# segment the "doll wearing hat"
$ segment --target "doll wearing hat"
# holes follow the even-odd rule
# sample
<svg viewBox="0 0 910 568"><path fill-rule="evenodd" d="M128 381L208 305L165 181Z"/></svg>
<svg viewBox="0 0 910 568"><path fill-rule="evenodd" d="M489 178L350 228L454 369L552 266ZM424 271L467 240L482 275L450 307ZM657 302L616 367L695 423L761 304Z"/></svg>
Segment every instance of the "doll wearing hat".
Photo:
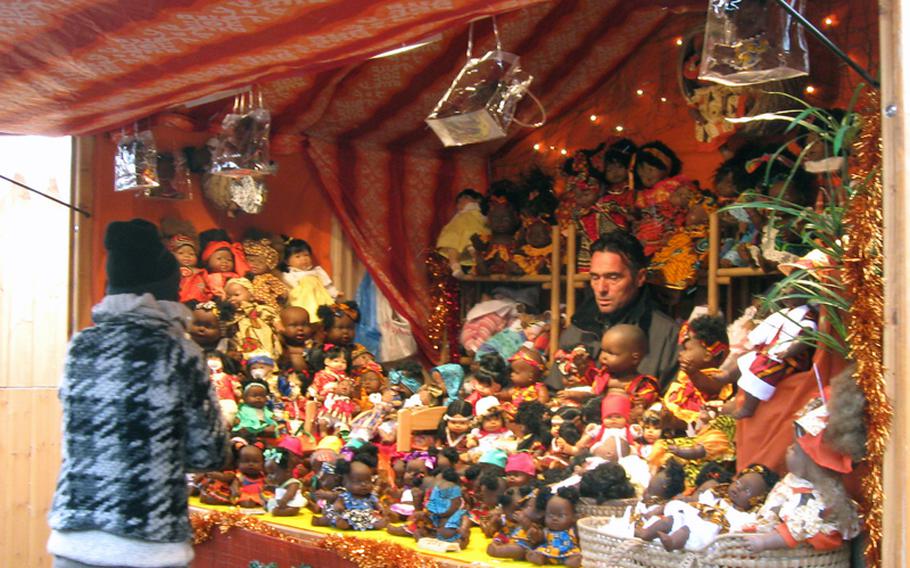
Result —
<svg viewBox="0 0 910 568"><path fill-rule="evenodd" d="M234 306L235 310L233 318L229 322L230 328L233 332L231 336L235 351L246 353L263 350L269 353L273 360L279 360L282 353L282 347L277 330L279 323L279 316L277 311L265 304L256 303L253 296L253 285L247 278L232 278L225 284L224 289L228 302Z"/></svg>
<svg viewBox="0 0 910 568"><path fill-rule="evenodd" d="M289 287L279 278L275 274L279 261L279 254L268 238L244 240L242 245L249 267L249 278L252 284L252 290L253 300L257 303L267 305L278 312L288 297Z"/></svg>
<svg viewBox="0 0 910 568"><path fill-rule="evenodd" d="M193 300L200 302L206 302L212 299L212 293L208 286L205 278L206 272L198 267L198 255L199 247L198 238L195 230L189 222L171 218L164 218L161 223L161 231L166 240L166 246L178 261L181 276L179 292L179 300L184 303Z"/></svg>
<svg viewBox="0 0 910 568"><path fill-rule="evenodd" d="M226 232L220 229L211 229L200 234L200 244L202 248L201 260L205 271L205 282L214 297L226 299L225 286L230 279L240 277L247 273L249 269L241 244L231 242Z"/></svg>
<svg viewBox="0 0 910 568"><path fill-rule="evenodd" d="M469 462L475 462L488 451L497 449L502 450L515 448L515 437L511 430L506 426L506 414L496 397L489 396L479 400L475 407L478 427L472 429L467 439L466 446L469 450L467 456Z"/></svg>

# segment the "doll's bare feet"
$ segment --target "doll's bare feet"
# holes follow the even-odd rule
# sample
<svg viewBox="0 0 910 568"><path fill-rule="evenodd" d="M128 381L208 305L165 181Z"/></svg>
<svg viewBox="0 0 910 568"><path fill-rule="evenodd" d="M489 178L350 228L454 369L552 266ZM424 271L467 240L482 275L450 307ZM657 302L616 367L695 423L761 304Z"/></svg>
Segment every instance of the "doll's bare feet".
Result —
<svg viewBox="0 0 910 568"><path fill-rule="evenodd" d="M743 403L733 414L734 419L739 420L753 416L761 400L748 393L744 393Z"/></svg>
<svg viewBox="0 0 910 568"><path fill-rule="evenodd" d="M407 530L404 525L397 526L395 525L388 525L386 528L386 532L395 536L399 536L406 537L413 536Z"/></svg>
<svg viewBox="0 0 910 568"><path fill-rule="evenodd" d="M659 532L668 532L672 527L673 522L672 518L667 517L653 523L647 527L635 530L635 536L643 540L650 541L656 539Z"/></svg>
<svg viewBox="0 0 910 568"><path fill-rule="evenodd" d="M533 564L538 565L543 565L546 561L546 557L542 554L534 550L531 550L526 553L525 560Z"/></svg>
<svg viewBox="0 0 910 568"><path fill-rule="evenodd" d="M331 526L331 520L324 516L317 516L312 518L311 524L314 526L319 526L326 527Z"/></svg>
<svg viewBox="0 0 910 568"><path fill-rule="evenodd" d="M373 528L377 530L380 530L386 528L388 524L387 520L383 518L381 518L376 521L375 522Z"/></svg>
<svg viewBox="0 0 910 568"><path fill-rule="evenodd" d="M582 558L583 557L579 554L570 557L565 560L564 565L573 568L577 568L581 566Z"/></svg>
<svg viewBox="0 0 910 568"><path fill-rule="evenodd" d="M658 532L658 537L666 550L670 551L682 549L687 541L689 536L690 531L688 527L683 527L670 534L663 532Z"/></svg>
<svg viewBox="0 0 910 568"><path fill-rule="evenodd" d="M487 548L487 555L497 558L507 558L519 560L523 559L527 551L519 545L511 543L502 544L495 542L491 542Z"/></svg>
<svg viewBox="0 0 910 568"><path fill-rule="evenodd" d="M470 539L470 526L463 526L459 529L459 543L462 549L466 549L469 543Z"/></svg>
<svg viewBox="0 0 910 568"><path fill-rule="evenodd" d="M343 519L338 519L336 522L335 527L341 530L349 530L352 528L349 522L346 520L342 518Z"/></svg>

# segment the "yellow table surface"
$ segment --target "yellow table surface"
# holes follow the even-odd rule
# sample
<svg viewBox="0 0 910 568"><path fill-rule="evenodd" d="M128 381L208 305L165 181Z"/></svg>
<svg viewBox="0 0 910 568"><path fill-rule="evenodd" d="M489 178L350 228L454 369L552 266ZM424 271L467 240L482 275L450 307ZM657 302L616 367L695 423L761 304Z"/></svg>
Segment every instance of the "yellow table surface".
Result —
<svg viewBox="0 0 910 568"><path fill-rule="evenodd" d="M278 517L268 514L256 515L257 519L267 523L317 534L340 534L374 540L384 540L397 543L429 556L438 557L450 562L459 562L473 566L495 566L530 567L534 565L527 562L508 559L500 559L491 557L486 554L486 548L490 542L477 527L472 528L470 541L467 548L459 552L439 553L418 548L413 538L394 536L383 530L363 531L343 531L328 527L318 527L312 525L313 512L303 508L298 516L290 517ZM199 509L216 510L224 511L237 509L237 507L218 506L202 504L197 497L190 497L189 506Z"/></svg>

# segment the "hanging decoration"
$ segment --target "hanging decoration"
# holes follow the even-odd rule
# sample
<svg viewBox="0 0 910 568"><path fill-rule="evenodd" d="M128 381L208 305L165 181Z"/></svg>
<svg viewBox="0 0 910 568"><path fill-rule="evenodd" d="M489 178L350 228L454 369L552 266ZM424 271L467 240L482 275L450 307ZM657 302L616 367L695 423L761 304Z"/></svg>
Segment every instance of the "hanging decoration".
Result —
<svg viewBox="0 0 910 568"><path fill-rule="evenodd" d="M236 510L218 511L213 510L203 513L194 511L190 513L190 522L193 532L193 544L197 545L207 541L212 537L212 531L217 528L223 534L227 532L232 528L238 528L278 539L291 543L300 543L301 541L257 519L253 516Z"/></svg>
<svg viewBox="0 0 910 568"><path fill-rule="evenodd" d="M470 26L467 51L468 60L435 108L425 120L446 147L461 146L503 138L513 120L520 125L537 128L545 123L545 110L539 101L528 89L534 78L520 66L519 56L502 50L496 22L493 17L493 28L497 50L488 52L479 58L472 57L473 41L473 22ZM526 93L538 104L542 117L535 124L526 124L515 118L515 109Z"/></svg>
<svg viewBox="0 0 910 568"><path fill-rule="evenodd" d="M437 355L441 355L444 343L448 346L449 357L454 360L458 353L458 344L460 315L459 282L453 277L447 258L435 251L430 253L426 261L427 270L432 291L433 304L430 318L427 324L427 335Z"/></svg>
<svg viewBox="0 0 910 568"><path fill-rule="evenodd" d="M228 217L235 217L238 213L257 214L261 212L267 199L268 189L262 177L251 176L233 177L217 175L206 175L203 179L203 191L205 196L217 207L227 212Z"/></svg>
<svg viewBox="0 0 910 568"><path fill-rule="evenodd" d="M326 537L318 543L320 547L334 552L343 558L352 562L360 568L399 568L403 567L414 568L439 568L439 564L434 560L398 544L387 541L376 541L349 536L331 535Z"/></svg>
<svg viewBox="0 0 910 568"><path fill-rule="evenodd" d="M210 172L214 175L238 178L246 176L256 177L272 173L269 161L269 136L271 117L269 110L264 107L261 90L256 92L252 90L235 96L233 110L225 116L221 124L221 129L213 145Z"/></svg>
<svg viewBox="0 0 910 568"><path fill-rule="evenodd" d="M723 85L738 86L751 85L808 75L809 69L808 49L803 28L791 14L777 3L764 0L709 0L702 58L698 77L703 80L712 81ZM790 7L799 12L804 11L805 0L785 0Z"/></svg>
<svg viewBox="0 0 910 568"><path fill-rule="evenodd" d="M118 142L114 162L114 191L142 190L159 187L157 168L157 153L154 137L150 130L144 131L136 131L132 134L123 134Z"/></svg>
<svg viewBox="0 0 910 568"><path fill-rule="evenodd" d="M878 94L867 92L860 109L864 125L853 150L856 160L852 179L856 192L850 202L844 221L847 232L844 248L842 277L847 297L853 299L847 320L851 357L857 364L855 378L866 397L867 455L868 471L863 478L863 515L869 536L866 547L866 561L869 566L881 566L882 517L884 494L882 482L884 454L892 416L892 407L885 390L883 359L884 318L882 185L881 170L881 114Z"/></svg>
<svg viewBox="0 0 910 568"><path fill-rule="evenodd" d="M157 187L146 188L140 195L151 199L182 200L192 199L192 181L184 152L162 152L157 155L156 169L159 183Z"/></svg>

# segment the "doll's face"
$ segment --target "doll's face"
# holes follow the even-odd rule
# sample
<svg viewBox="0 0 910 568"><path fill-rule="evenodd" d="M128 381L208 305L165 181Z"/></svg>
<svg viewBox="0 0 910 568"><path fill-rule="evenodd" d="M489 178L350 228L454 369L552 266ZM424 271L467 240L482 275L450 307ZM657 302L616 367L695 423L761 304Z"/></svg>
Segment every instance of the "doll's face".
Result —
<svg viewBox="0 0 910 568"><path fill-rule="evenodd" d="M337 395L350 397L353 392L353 383L350 381L340 381L335 388L335 392Z"/></svg>
<svg viewBox="0 0 910 568"><path fill-rule="evenodd" d="M537 509L535 505L535 499L531 498L516 514L516 520L523 529L527 529L534 524L540 524L544 518L544 512Z"/></svg>
<svg viewBox="0 0 910 568"><path fill-rule="evenodd" d="M255 446L251 445L247 445L239 450L237 460L237 470L246 476L255 477L262 475L264 468L262 450Z"/></svg>
<svg viewBox="0 0 910 568"><path fill-rule="evenodd" d="M650 188L667 177L668 173L666 170L659 168L647 163L639 162L636 166L636 172L644 187Z"/></svg>
<svg viewBox="0 0 910 568"><path fill-rule="evenodd" d="M326 332L325 342L339 345L349 345L354 341L355 335L355 322L348 315L343 315L339 317L335 317L333 324Z"/></svg>
<svg viewBox="0 0 910 568"><path fill-rule="evenodd" d="M232 283L225 286L225 293L227 301L235 307L241 307L244 303L252 302L252 293L245 287L236 283Z"/></svg>
<svg viewBox="0 0 910 568"><path fill-rule="evenodd" d="M599 183L594 179L589 177L586 181L582 180L578 180L573 189L573 195L577 209L584 210L593 206L599 199L602 193L602 189Z"/></svg>
<svg viewBox="0 0 910 568"><path fill-rule="evenodd" d="M470 429L473 418L472 416L453 415L448 417L446 421L447 428L450 433L457 436L466 432Z"/></svg>
<svg viewBox="0 0 910 568"><path fill-rule="evenodd" d="M678 359L681 364L687 363L689 367L696 369L703 369L711 366L713 362L713 357L707 350L700 340L690 337L682 345L679 352Z"/></svg>
<svg viewBox="0 0 910 568"><path fill-rule="evenodd" d="M608 161L605 166L605 175L606 179L609 184L618 184L628 180L628 168L621 163L614 161Z"/></svg>
<svg viewBox="0 0 910 568"><path fill-rule="evenodd" d="M493 490L486 486L481 486L479 494L481 502L488 508L492 508L496 506L501 495L505 488L500 479L496 486Z"/></svg>
<svg viewBox="0 0 910 568"><path fill-rule="evenodd" d="M642 434L645 443L649 444L653 444L662 437L662 430L659 421L656 425L647 423L643 423Z"/></svg>
<svg viewBox="0 0 910 568"><path fill-rule="evenodd" d="M245 389L243 396L244 403L249 406L254 408L261 409L265 407L267 400L268 392L267 394L267 389L260 385L253 385Z"/></svg>
<svg viewBox="0 0 910 568"><path fill-rule="evenodd" d="M234 272L234 257L230 250L226 249L220 249L213 253L209 258L206 264L207 269L211 272L215 273L230 272Z"/></svg>
<svg viewBox="0 0 910 568"><path fill-rule="evenodd" d="M424 477L427 475L428 471L425 460L419 458L408 461L402 477L403 484L410 487L415 487L419 486Z"/></svg>
<svg viewBox="0 0 910 568"><path fill-rule="evenodd" d="M559 436L559 429L565 422L562 416L557 416L552 417L550 424L550 431L551 437L556 438Z"/></svg>
<svg viewBox="0 0 910 568"><path fill-rule="evenodd" d="M263 363L257 362L249 365L249 370L250 376L256 379L263 379L267 376L274 371L274 366L267 363Z"/></svg>
<svg viewBox="0 0 910 568"><path fill-rule="evenodd" d="M738 195L736 188L733 182L733 172L727 172L718 179L715 184L715 192L718 196L727 198L734 197Z"/></svg>
<svg viewBox="0 0 910 568"><path fill-rule="evenodd" d="M196 266L197 262L197 257L195 249L189 245L182 245L176 249L173 253L180 266L192 268Z"/></svg>
<svg viewBox="0 0 910 568"><path fill-rule="evenodd" d="M493 382L486 384L473 378L470 382L473 386L472 390L478 393L483 397L494 395L501 390L501 386L497 383Z"/></svg>
<svg viewBox="0 0 910 568"><path fill-rule="evenodd" d="M301 346L305 344L307 340L311 339L314 333L312 325L310 323L309 314L305 309L297 307L290 307L282 310L280 318L281 325L280 330L283 337L288 345Z"/></svg>
<svg viewBox="0 0 910 568"><path fill-rule="evenodd" d="M309 270L313 268L313 263L311 253L306 251L298 251L289 255L287 261L288 266L301 270Z"/></svg>
<svg viewBox="0 0 910 568"><path fill-rule="evenodd" d="M333 357L327 357L324 361L325 367L333 371L338 372L344 372L347 368L347 362L344 354L340 354Z"/></svg>
<svg viewBox="0 0 910 568"><path fill-rule="evenodd" d="M617 413L608 414L602 418L602 425L606 428L625 428L627 424L627 420L625 416L621 414Z"/></svg>
<svg viewBox="0 0 910 568"><path fill-rule="evenodd" d="M516 360L511 363L511 373L510 377L514 386L519 387L525 387L531 385L539 379L540 375L540 371L528 362L523 360Z"/></svg>
<svg viewBox="0 0 910 568"><path fill-rule="evenodd" d="M501 430L504 426L503 420L500 415L496 414L491 414L483 419L481 423L482 429L488 432L491 432Z"/></svg>
<svg viewBox="0 0 910 568"><path fill-rule="evenodd" d="M267 478L267 482L272 485L278 486L290 479L291 475L290 468L283 468L279 466L277 462L273 460L270 460L265 463L265 471Z"/></svg>
<svg viewBox="0 0 910 568"><path fill-rule="evenodd" d="M352 359L352 368L356 368L361 367L365 365L370 362L375 362L375 358L372 353L366 352L365 353L361 353Z"/></svg>
<svg viewBox="0 0 910 568"><path fill-rule="evenodd" d="M513 207L509 204L491 203L488 212L488 224L492 233L497 234L514 234L517 230L519 226L519 218L517 213Z"/></svg>
<svg viewBox="0 0 910 568"><path fill-rule="evenodd" d="M525 472L511 471L507 471L505 475L506 482L509 487L520 487L528 485L532 481L532 476Z"/></svg>
<svg viewBox="0 0 910 568"><path fill-rule="evenodd" d="M361 377L361 387L365 393L370 394L380 392L382 384L381 378L375 371L366 371Z"/></svg>
<svg viewBox="0 0 910 568"><path fill-rule="evenodd" d="M255 275L261 275L267 273L269 269L264 256L256 255L247 255L246 258L250 268L250 272Z"/></svg>
<svg viewBox="0 0 910 568"><path fill-rule="evenodd" d="M753 472L738 476L730 485L728 491L728 496L736 508L742 511L746 511L752 508L753 504L763 499L770 489L766 484L763 478L760 474Z"/></svg>
<svg viewBox="0 0 910 568"><path fill-rule="evenodd" d="M643 495L646 498L654 498L669 499L675 495L669 495L671 481L669 476L664 469L653 475Z"/></svg>
<svg viewBox="0 0 910 568"><path fill-rule="evenodd" d="M552 496L547 504L545 516L545 527L551 531L563 531L568 530L574 526L576 521L574 506L570 501L558 496Z"/></svg>
<svg viewBox="0 0 910 568"><path fill-rule="evenodd" d="M371 468L364 464L356 461L351 463L351 470L344 478L344 486L350 493L356 497L366 497L370 495L373 489L373 474Z"/></svg>
<svg viewBox="0 0 910 568"><path fill-rule="evenodd" d="M552 241L550 228L548 224L542 221L537 221L528 226L525 232L525 239L532 247L541 248L548 246Z"/></svg>
<svg viewBox="0 0 910 568"><path fill-rule="evenodd" d="M202 310L194 310L192 314L192 320L189 329L190 335L194 342L204 348L214 348L222 338L219 319L213 312Z"/></svg>
<svg viewBox="0 0 910 568"><path fill-rule="evenodd" d="M642 358L640 353L635 352L622 329L611 328L604 333L601 343L601 349L598 359L600 366L609 371L612 375L622 377L635 372Z"/></svg>

